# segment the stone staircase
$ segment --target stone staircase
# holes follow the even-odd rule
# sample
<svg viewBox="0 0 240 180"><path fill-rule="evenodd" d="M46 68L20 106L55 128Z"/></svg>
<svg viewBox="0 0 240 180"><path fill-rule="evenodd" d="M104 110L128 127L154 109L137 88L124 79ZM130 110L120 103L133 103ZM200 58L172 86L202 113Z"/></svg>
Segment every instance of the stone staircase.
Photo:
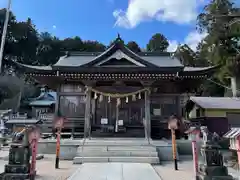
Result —
<svg viewBox="0 0 240 180"><path fill-rule="evenodd" d="M76 156L73 161L74 164L78 164L90 162L124 162L141 163L145 163L156 164L160 163L157 151L156 152L156 147L148 143L148 141L144 139L115 139L115 137L113 141L113 139L99 139L87 140L84 144L84 146L80 145L77 152Z"/></svg>

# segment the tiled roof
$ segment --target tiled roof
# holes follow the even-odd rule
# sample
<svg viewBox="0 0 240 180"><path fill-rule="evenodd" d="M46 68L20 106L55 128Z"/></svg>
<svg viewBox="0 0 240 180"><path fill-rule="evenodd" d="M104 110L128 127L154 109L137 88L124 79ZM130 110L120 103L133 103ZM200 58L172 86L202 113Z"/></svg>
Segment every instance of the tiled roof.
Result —
<svg viewBox="0 0 240 180"><path fill-rule="evenodd" d="M199 97L191 96L190 99L192 101L196 104L202 108L207 109L240 109L240 98L222 97Z"/></svg>
<svg viewBox="0 0 240 180"><path fill-rule="evenodd" d="M11 119L7 121L6 124L35 124L39 122L40 121L42 120L34 119Z"/></svg>
<svg viewBox="0 0 240 180"><path fill-rule="evenodd" d="M138 56L141 58L146 61L155 65L159 67L183 67L183 66L179 60L179 59L175 57L171 57L170 53L165 53L162 55L157 55L156 53L153 55L148 54L150 53L143 54L145 53L142 53ZM98 53L88 53L90 54L82 53L84 54L79 53L77 54L70 54L69 56L65 56L61 57L57 63L53 66L81 66L91 62L92 61L100 54Z"/></svg>

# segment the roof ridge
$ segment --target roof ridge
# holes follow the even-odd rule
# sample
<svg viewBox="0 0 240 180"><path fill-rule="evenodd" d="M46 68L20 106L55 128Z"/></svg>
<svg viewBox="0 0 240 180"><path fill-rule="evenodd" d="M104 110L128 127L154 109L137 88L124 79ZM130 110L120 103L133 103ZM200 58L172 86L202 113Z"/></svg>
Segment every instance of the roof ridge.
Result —
<svg viewBox="0 0 240 180"><path fill-rule="evenodd" d="M172 53L170 52L153 52L149 51L141 52L134 52L131 50L125 45L123 45L135 54L139 56L171 56ZM66 52L65 52L67 56L73 56L82 55L86 55L90 56L93 55L95 56L100 54L106 51L99 52L95 52L79 51L68 51Z"/></svg>

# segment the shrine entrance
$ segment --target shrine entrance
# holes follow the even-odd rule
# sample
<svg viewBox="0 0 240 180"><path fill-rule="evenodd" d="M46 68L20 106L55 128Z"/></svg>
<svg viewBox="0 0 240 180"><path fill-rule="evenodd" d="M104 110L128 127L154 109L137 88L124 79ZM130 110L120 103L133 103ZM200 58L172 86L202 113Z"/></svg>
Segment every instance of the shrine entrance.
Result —
<svg viewBox="0 0 240 180"><path fill-rule="evenodd" d="M94 137L139 137L143 138L146 137L146 128L144 124L145 113L144 92L149 89L143 88L136 88L132 91L125 89L125 93L118 88L116 89L122 93L119 93L104 91L104 89L99 90L95 89L91 89L93 95L93 100L92 104L93 104L91 120L91 136ZM104 88L109 89L110 88Z"/></svg>

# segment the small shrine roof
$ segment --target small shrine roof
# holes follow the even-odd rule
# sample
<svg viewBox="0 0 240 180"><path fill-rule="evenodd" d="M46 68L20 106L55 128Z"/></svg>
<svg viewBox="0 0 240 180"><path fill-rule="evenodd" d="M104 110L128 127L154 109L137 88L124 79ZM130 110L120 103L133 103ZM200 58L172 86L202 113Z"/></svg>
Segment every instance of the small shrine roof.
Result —
<svg viewBox="0 0 240 180"><path fill-rule="evenodd" d="M30 102L30 104L28 105L33 106L48 106L52 105L56 103L55 101L45 100L38 100Z"/></svg>
<svg viewBox="0 0 240 180"><path fill-rule="evenodd" d="M7 121L6 124L36 124L42 120L36 119L11 119Z"/></svg>
<svg viewBox="0 0 240 180"><path fill-rule="evenodd" d="M193 102L202 108L207 109L240 109L240 98L222 97L199 97L191 96L189 100Z"/></svg>
<svg viewBox="0 0 240 180"><path fill-rule="evenodd" d="M191 126L188 130L185 131L186 134L189 134L193 132L194 131L200 131L200 128L195 127Z"/></svg>
<svg viewBox="0 0 240 180"><path fill-rule="evenodd" d="M235 138L237 138L240 134L240 128L231 128L230 131L229 131L225 134L222 136L226 138L232 138L230 139Z"/></svg>

